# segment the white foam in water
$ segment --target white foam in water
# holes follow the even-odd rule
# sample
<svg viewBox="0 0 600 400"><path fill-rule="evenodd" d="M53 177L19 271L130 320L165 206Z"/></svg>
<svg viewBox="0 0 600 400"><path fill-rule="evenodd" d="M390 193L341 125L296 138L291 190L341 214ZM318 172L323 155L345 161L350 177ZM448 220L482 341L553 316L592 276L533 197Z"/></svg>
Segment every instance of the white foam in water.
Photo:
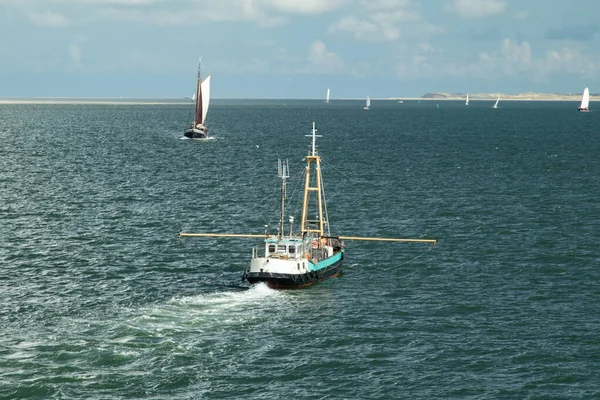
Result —
<svg viewBox="0 0 600 400"><path fill-rule="evenodd" d="M248 290L240 291L219 292L194 296L173 299L167 304L198 305L200 306L210 304L217 305L221 304L225 308L230 308L235 306L248 304L248 302L259 303L263 300L267 300L272 297L280 297L282 292L269 288L265 283L260 283L250 287Z"/></svg>
<svg viewBox="0 0 600 400"><path fill-rule="evenodd" d="M282 292L271 289L264 282L252 286L249 290L218 292L170 299L166 304L157 306L151 309L141 310L132 324L142 329L160 332L167 330L172 331L188 330L193 327L228 325L237 325L262 315L264 311L277 309L288 304L288 299Z"/></svg>
<svg viewBox="0 0 600 400"><path fill-rule="evenodd" d="M182 140L188 140L205 141L216 140L216 137L212 137L212 136L204 138L190 138L183 136L179 138Z"/></svg>

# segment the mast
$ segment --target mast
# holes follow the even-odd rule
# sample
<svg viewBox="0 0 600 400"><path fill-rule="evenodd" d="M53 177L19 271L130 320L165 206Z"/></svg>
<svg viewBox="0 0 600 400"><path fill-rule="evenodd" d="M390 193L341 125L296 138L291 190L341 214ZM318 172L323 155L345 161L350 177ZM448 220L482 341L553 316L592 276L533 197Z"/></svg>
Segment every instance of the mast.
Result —
<svg viewBox="0 0 600 400"><path fill-rule="evenodd" d="M289 172L288 161L283 162L280 158L278 161L278 177L282 179L281 196L281 209L279 225L278 230L278 235L280 240L284 234L284 226L285 210L286 188L286 179L289 178Z"/></svg>
<svg viewBox="0 0 600 400"><path fill-rule="evenodd" d="M193 125L194 129L198 123L202 123L202 101L201 78L201 56L199 59L197 77L196 101L195 116Z"/></svg>
<svg viewBox="0 0 600 400"><path fill-rule="evenodd" d="M312 145L311 150L306 158L306 175L302 211L301 232L303 236L307 233L311 232L316 233L320 236L324 236L324 230L321 177L320 158L316 149L316 138L322 135L316 135L315 121L313 122L312 135L304 135L312 138ZM317 220L308 220L308 203L313 192L316 192L318 212ZM314 174L314 182L315 186L311 186L311 174ZM314 165L314 168L310 168Z"/></svg>

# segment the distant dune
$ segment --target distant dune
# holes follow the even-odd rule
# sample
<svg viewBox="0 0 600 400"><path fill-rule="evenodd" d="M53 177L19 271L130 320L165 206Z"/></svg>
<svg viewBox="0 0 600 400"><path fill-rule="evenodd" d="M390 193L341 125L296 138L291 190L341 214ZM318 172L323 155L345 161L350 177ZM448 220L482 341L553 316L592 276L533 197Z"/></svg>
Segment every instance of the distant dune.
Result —
<svg viewBox="0 0 600 400"><path fill-rule="evenodd" d="M550 93L545 93L523 92L524 93L512 94L500 93L500 98L503 100L519 100L542 101L580 101L583 93L570 93L566 94ZM454 93L434 92L425 94L420 98L424 99L447 100L466 100L466 93ZM469 100L493 100L497 98L498 93L469 93ZM600 94L596 93L590 94L590 101L600 101Z"/></svg>

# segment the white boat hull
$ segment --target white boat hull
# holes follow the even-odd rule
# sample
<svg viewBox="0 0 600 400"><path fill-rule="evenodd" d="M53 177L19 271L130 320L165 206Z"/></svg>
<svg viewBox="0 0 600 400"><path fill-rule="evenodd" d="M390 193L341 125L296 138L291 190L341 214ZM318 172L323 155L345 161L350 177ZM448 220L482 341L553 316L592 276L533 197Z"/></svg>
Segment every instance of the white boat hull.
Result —
<svg viewBox="0 0 600 400"><path fill-rule="evenodd" d="M252 260L249 268L245 271L243 279L247 280L250 284L254 284L264 282L271 288L282 289L288 289L299 288L309 286L326 279L339 276L342 272L343 254L343 250L327 258L319 261L315 264L306 258L286 259L278 259L270 257L259 257Z"/></svg>

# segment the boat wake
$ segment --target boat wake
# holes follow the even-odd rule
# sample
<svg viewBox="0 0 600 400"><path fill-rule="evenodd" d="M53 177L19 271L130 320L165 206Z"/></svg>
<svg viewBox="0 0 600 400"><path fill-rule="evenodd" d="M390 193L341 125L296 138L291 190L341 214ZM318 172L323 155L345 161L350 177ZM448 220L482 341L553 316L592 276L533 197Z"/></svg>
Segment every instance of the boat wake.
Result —
<svg viewBox="0 0 600 400"><path fill-rule="evenodd" d="M216 140L217 138L213 136L211 136L204 138L190 138L183 136L179 138L182 140L184 140L201 141L209 141Z"/></svg>
<svg viewBox="0 0 600 400"><path fill-rule="evenodd" d="M227 327L242 325L256 318L260 319L272 311L287 307L288 300L282 292L267 287L265 283L251 286L248 290L240 290L210 293L192 296L174 298L165 303L151 308L141 309L136 312L137 316L132 318L128 324L132 327L151 332L203 330L218 330Z"/></svg>

